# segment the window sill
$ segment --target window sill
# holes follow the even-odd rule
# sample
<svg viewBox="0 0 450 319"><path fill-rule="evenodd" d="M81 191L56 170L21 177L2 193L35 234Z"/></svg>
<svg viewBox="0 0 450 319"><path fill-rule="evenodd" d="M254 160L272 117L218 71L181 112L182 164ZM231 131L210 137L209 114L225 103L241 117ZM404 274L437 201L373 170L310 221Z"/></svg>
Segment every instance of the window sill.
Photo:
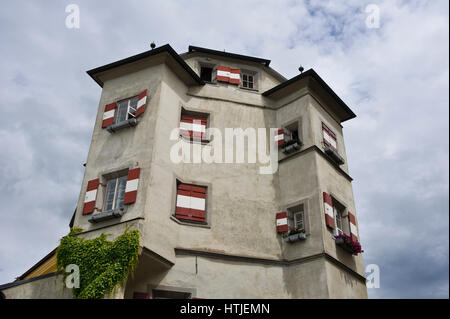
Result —
<svg viewBox="0 0 450 319"><path fill-rule="evenodd" d="M325 146L324 152L330 157L332 158L334 162L335 162L339 165L341 165L345 163L344 159L343 159L333 147L329 146Z"/></svg>
<svg viewBox="0 0 450 319"><path fill-rule="evenodd" d="M240 86L239 88L243 90L255 93L257 93L260 91L257 89L248 88L242 87Z"/></svg>
<svg viewBox="0 0 450 319"><path fill-rule="evenodd" d="M281 148L282 153L287 154L285 155L290 154L300 150L300 149L303 145L304 144L300 141L297 142L284 146L284 144Z"/></svg>
<svg viewBox="0 0 450 319"><path fill-rule="evenodd" d="M109 125L107 128L107 131L111 133L113 133L119 130L124 128L133 127L137 125L138 124L138 120L136 118L133 118L117 123Z"/></svg>
<svg viewBox="0 0 450 319"><path fill-rule="evenodd" d="M181 225L197 227L210 229L211 227L207 222L203 223L198 222L198 223L184 221L179 219L173 215L171 215L170 218L175 222Z"/></svg>
<svg viewBox="0 0 450 319"><path fill-rule="evenodd" d="M307 237L305 233L298 233L296 234L288 235L288 236L284 238L285 242L290 243L297 242L295 241L305 240Z"/></svg>
<svg viewBox="0 0 450 319"><path fill-rule="evenodd" d="M108 211L103 212L88 216L88 221L91 223L95 223L115 218L120 218L125 214L126 210L126 206L119 209Z"/></svg>

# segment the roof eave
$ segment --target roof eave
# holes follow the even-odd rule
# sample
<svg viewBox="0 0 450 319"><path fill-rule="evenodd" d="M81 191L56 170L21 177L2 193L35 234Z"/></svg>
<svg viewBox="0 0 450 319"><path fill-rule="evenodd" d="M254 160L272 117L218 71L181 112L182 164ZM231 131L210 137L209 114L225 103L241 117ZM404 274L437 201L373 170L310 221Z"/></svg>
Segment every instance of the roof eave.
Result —
<svg viewBox="0 0 450 319"><path fill-rule="evenodd" d="M349 120L356 117L356 115L347 105L328 85L312 68L268 90L261 94L265 97L269 97L273 94L299 81L308 77L314 78L337 103L339 105L340 105L347 115L347 116L342 118L341 121L342 122Z"/></svg>
<svg viewBox="0 0 450 319"><path fill-rule="evenodd" d="M169 53L172 58L179 64L198 85L204 85L204 82L175 51L169 44L167 44L162 46L127 58L104 65L87 71L87 74L98 84L103 88L103 83L96 75L100 73L128 64L159 54L165 52Z"/></svg>

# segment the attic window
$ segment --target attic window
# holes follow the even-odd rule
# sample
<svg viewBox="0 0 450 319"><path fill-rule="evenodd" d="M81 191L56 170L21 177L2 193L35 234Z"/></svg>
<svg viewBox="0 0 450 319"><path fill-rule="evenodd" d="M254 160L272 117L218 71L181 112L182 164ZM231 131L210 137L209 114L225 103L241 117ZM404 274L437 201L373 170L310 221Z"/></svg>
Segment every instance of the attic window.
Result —
<svg viewBox="0 0 450 319"><path fill-rule="evenodd" d="M212 78L213 68L209 66L201 66L200 75L200 77L203 81L208 82L212 82Z"/></svg>

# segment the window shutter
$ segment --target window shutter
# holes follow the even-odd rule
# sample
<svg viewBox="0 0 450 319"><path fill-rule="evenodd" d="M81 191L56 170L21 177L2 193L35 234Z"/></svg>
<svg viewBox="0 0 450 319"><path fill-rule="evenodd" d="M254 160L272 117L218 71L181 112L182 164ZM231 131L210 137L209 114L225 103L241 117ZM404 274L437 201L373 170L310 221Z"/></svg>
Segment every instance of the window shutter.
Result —
<svg viewBox="0 0 450 319"><path fill-rule="evenodd" d="M133 297L133 299L150 299L150 294L148 293L138 292L134 292Z"/></svg>
<svg viewBox="0 0 450 319"><path fill-rule="evenodd" d="M356 220L355 215L350 212L348 212L348 216L350 228L350 232L351 236L354 241L358 241L358 233L356 224Z"/></svg>
<svg viewBox="0 0 450 319"><path fill-rule="evenodd" d="M323 139L323 141L326 146L332 146L335 150L337 145L336 142L336 137L335 133L330 130L324 123L322 123Z"/></svg>
<svg viewBox="0 0 450 319"><path fill-rule="evenodd" d="M278 129L275 134L274 139L278 146L280 146L284 144L285 138L284 130L282 129Z"/></svg>
<svg viewBox="0 0 450 319"><path fill-rule="evenodd" d="M136 112L136 117L140 116L145 110L146 106L147 98L147 90L145 90L139 94L138 99L137 107Z"/></svg>
<svg viewBox="0 0 450 319"><path fill-rule="evenodd" d="M140 168L136 168L128 171L127 181L125 191L124 200L124 204L130 204L136 202L138 184L139 180L140 170Z"/></svg>
<svg viewBox="0 0 450 319"><path fill-rule="evenodd" d="M335 225L333 212L332 205L332 199L330 195L325 192L323 192L324 208L325 213L325 217L326 225L332 229L335 229Z"/></svg>
<svg viewBox="0 0 450 319"><path fill-rule="evenodd" d="M238 69L231 69L230 67L229 82L229 83L234 84L240 85L240 70Z"/></svg>
<svg viewBox="0 0 450 319"><path fill-rule="evenodd" d="M288 226L288 219L287 212L280 212L276 214L276 225L277 231L278 233L287 232L289 227Z"/></svg>
<svg viewBox="0 0 450 319"><path fill-rule="evenodd" d="M225 82L229 82L230 78L230 68L228 67L223 66L219 65L217 69L217 81Z"/></svg>
<svg viewBox="0 0 450 319"><path fill-rule="evenodd" d="M180 122L180 133L184 138L192 140L201 141L206 139L206 133L207 117L196 116L182 115Z"/></svg>
<svg viewBox="0 0 450 319"><path fill-rule="evenodd" d="M104 128L114 123L115 113L115 111L117 107L117 103L115 102L106 105L104 111L102 124L102 128Z"/></svg>
<svg viewBox="0 0 450 319"><path fill-rule="evenodd" d="M182 184L178 184L177 195L176 209L175 216L180 219L194 221L205 222L205 214L206 192L206 188L204 187Z"/></svg>
<svg viewBox="0 0 450 319"><path fill-rule="evenodd" d="M97 179L91 180L88 182L84 203L83 210L82 214L84 215L89 214L93 212L95 208L96 199L97 195L97 190L100 183L98 177Z"/></svg>

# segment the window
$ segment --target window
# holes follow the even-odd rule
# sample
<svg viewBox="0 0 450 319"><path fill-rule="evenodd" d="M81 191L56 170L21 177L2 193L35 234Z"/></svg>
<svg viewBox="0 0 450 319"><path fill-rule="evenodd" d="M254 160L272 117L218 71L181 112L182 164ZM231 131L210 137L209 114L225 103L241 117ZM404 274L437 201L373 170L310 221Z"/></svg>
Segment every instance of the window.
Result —
<svg viewBox="0 0 450 319"><path fill-rule="evenodd" d="M332 200L333 204L333 213L335 224L335 235L340 235L345 233L344 224L343 220L345 220L343 216L344 215L345 207L338 202L338 201L333 198Z"/></svg>
<svg viewBox="0 0 450 319"><path fill-rule="evenodd" d="M182 107L180 122L180 136L189 141L209 142L209 138L207 132L207 128L209 115L205 113L195 112L186 110Z"/></svg>
<svg viewBox="0 0 450 319"><path fill-rule="evenodd" d="M127 180L127 176L121 176L121 177L109 179L106 184L106 189L105 196L104 207L103 211L109 211L121 208L124 206L124 199Z"/></svg>
<svg viewBox="0 0 450 319"><path fill-rule="evenodd" d="M241 86L242 88L251 89L257 89L256 80L256 73L254 72L246 71L242 71L242 82Z"/></svg>
<svg viewBox="0 0 450 319"><path fill-rule="evenodd" d="M116 118L115 123L119 123L135 117L136 117L136 111L138 102L138 98L137 96L132 98L120 101L117 105L117 114Z"/></svg>
<svg viewBox="0 0 450 319"><path fill-rule="evenodd" d="M213 67L211 66L201 66L200 71L200 77L203 81L208 82L212 82L213 71Z"/></svg>
<svg viewBox="0 0 450 319"><path fill-rule="evenodd" d="M176 202L175 217L180 220L187 222L199 223L206 224L206 200L207 188L203 186L192 185L179 182L177 184L177 193Z"/></svg>
<svg viewBox="0 0 450 319"><path fill-rule="evenodd" d="M295 206L288 209L288 220L289 228L293 230L300 231L306 231L305 215L304 206L305 205L301 204Z"/></svg>
<svg viewBox="0 0 450 319"><path fill-rule="evenodd" d="M325 146L329 146L336 150L337 147L336 136L334 132L329 129L324 123L322 123L323 141L323 142Z"/></svg>
<svg viewBox="0 0 450 319"><path fill-rule="evenodd" d="M286 142L292 140L300 140L299 129L299 125L298 121L295 121L295 122L289 125L288 125L284 128L285 140Z"/></svg>

